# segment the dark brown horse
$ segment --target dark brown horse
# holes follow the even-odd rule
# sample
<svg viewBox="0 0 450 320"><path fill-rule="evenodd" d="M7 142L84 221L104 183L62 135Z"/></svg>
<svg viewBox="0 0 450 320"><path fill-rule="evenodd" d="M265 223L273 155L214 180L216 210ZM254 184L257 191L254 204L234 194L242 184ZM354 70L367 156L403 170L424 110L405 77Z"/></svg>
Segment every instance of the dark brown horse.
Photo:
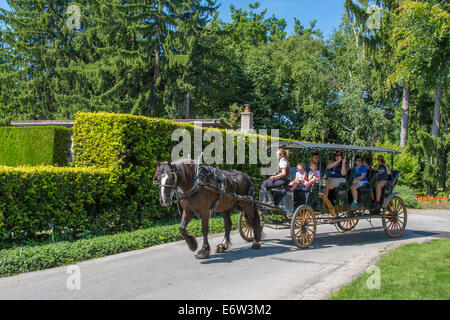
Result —
<svg viewBox="0 0 450 320"><path fill-rule="evenodd" d="M224 194L225 192L245 197L251 197L253 192L251 180L247 174L236 170L224 171L211 167L200 165L199 167L193 160L187 159L174 162L156 162L156 170L153 182L160 187L160 196L159 200L162 206L168 206L172 204L172 199L175 194L182 209L182 220L179 228L191 251L195 251L197 247L196 239L187 233L186 228L194 214L198 214L202 221L203 246L196 254L196 259L207 259L210 255L210 247L208 241L208 227L211 212L218 212L222 213L225 225L225 236L223 242L216 246L216 253L222 253L230 248L230 233L232 225L230 214L233 210L244 211L246 215L248 223L254 230L255 238L252 248L259 249L261 245L261 228L258 214L254 203ZM214 189L222 191L216 193Z"/></svg>

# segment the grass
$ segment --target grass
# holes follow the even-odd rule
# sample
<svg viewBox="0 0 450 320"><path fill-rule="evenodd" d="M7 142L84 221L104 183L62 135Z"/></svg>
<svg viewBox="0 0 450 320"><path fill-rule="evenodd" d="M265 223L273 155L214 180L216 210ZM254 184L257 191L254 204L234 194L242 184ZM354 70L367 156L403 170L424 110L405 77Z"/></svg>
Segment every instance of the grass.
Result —
<svg viewBox="0 0 450 320"><path fill-rule="evenodd" d="M110 235L96 237L74 241L64 241L47 244L18 247L0 250L0 277L11 276L19 273L35 271L71 264L82 261L130 251L142 249L161 244L182 240L183 238L179 231L179 222L175 224L161 226L159 225L131 232L126 232ZM215 217L210 220L210 234L219 233L224 232L224 225L222 217ZM193 236L197 237L202 235L200 220L194 220L188 225L187 232ZM232 217L233 229L237 228L238 215L233 213ZM214 244L210 245L214 250Z"/></svg>
<svg viewBox="0 0 450 320"><path fill-rule="evenodd" d="M331 300L450 300L450 239L433 240L429 243L419 244L416 243L403 246L393 251L382 258L377 265L381 271L381 281L380 289L368 289L367 281L374 273L365 273L353 282L332 295Z"/></svg>

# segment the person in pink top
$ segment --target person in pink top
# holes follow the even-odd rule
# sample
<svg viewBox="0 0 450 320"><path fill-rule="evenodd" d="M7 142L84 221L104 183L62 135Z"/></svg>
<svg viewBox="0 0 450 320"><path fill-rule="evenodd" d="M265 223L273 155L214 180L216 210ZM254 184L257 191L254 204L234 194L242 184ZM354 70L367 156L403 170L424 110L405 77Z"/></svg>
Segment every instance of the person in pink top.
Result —
<svg viewBox="0 0 450 320"><path fill-rule="evenodd" d="M288 185L292 188L290 190L292 191L296 189L298 187L304 185L307 181L308 176L308 172L305 169L305 167L303 163L299 163L298 165L297 163L297 170L295 180L294 180Z"/></svg>
<svg viewBox="0 0 450 320"><path fill-rule="evenodd" d="M310 165L310 170L308 175L307 180L304 185L306 188L310 189L314 184L319 182L320 180L320 172L321 171L317 170L317 166L313 161Z"/></svg>

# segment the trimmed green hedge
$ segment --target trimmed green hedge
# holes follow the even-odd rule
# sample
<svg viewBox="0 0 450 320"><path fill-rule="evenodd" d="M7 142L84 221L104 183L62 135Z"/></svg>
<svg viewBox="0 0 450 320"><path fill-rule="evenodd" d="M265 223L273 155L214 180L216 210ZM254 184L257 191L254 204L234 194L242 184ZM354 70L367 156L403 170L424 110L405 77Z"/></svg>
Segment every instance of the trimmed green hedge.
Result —
<svg viewBox="0 0 450 320"><path fill-rule="evenodd" d="M73 130L63 127L0 127L0 165L11 166L17 166L26 165L31 166L44 165L67 166L67 161L70 156L71 136Z"/></svg>
<svg viewBox="0 0 450 320"><path fill-rule="evenodd" d="M174 208L162 208L159 203L159 189L152 183L156 159L164 161L170 159L170 152L179 141L171 141L172 132L181 127L193 133L194 126L166 120L121 114L95 113L80 113L76 116L73 139L74 160L71 168L45 167L0 167L0 239L13 241L17 239L33 239L41 233L49 231L53 224L56 235L68 235L84 231L93 235L100 235L127 230L135 230L152 222L178 218L178 211ZM222 165L223 168L235 168L245 172L254 177L259 177L261 165L242 164L244 165ZM245 139L247 151L250 135L238 134L235 139ZM226 130L217 130L224 138L225 143ZM204 148L209 144L204 141Z"/></svg>
<svg viewBox="0 0 450 320"><path fill-rule="evenodd" d="M129 222L131 226L139 226L142 221L163 218L170 218L178 215L175 210L161 207L158 200L158 188L151 183L155 170L155 160L166 161L170 159L172 148L180 142L171 140L172 133L175 129L182 128L188 130L194 136L194 125L184 124L158 118L151 118L126 114L96 113L78 113L75 120L73 142L74 160L72 164L78 167L91 166L109 168L118 172L121 180L127 185L126 196L122 203L129 216ZM232 168L243 171L255 178L260 178L260 172L261 164L225 165L218 166L227 169ZM245 139L246 149L246 159L248 164L249 137L258 138L258 135L249 135L239 134L233 139ZM214 129L222 135L225 144L226 130ZM204 141L202 146L206 147L209 143ZM191 154L195 154L192 145ZM235 150L235 159L238 154ZM204 131L211 128L203 128Z"/></svg>
<svg viewBox="0 0 450 320"><path fill-rule="evenodd" d="M120 214L119 205L124 193L124 186L120 184L116 176L111 170L90 168L30 167L10 167L0 166L0 239L15 239L32 238L38 233L50 230L50 224L54 224L54 231L59 233L83 230L94 230L98 232L107 232L107 230L120 228L124 219Z"/></svg>
<svg viewBox="0 0 450 320"><path fill-rule="evenodd" d="M81 261L97 258L129 251L142 249L161 244L182 240L183 238L179 231L179 224L153 227L132 232L128 232L72 242L62 242L45 245L23 247L21 256L19 248L0 250L0 277L10 276L15 274L40 270L65 265L69 265ZM211 226L210 233L219 233L224 232L224 225L222 217L214 217L211 221ZM188 232L194 236L201 236L201 220L193 220L188 227ZM238 215L232 215L233 230L237 228Z"/></svg>

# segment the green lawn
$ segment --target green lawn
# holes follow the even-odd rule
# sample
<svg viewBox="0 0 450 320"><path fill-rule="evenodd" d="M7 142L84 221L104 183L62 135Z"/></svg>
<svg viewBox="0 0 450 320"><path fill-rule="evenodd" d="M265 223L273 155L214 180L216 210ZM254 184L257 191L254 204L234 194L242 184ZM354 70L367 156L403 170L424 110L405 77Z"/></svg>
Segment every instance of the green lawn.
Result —
<svg viewBox="0 0 450 320"><path fill-rule="evenodd" d="M411 299L424 300L433 299L450 300L450 239L433 240L431 243L417 244L408 244L393 251L381 259L377 265L380 269L381 273L380 289L368 289L367 282L368 278L374 275L372 273L365 273L353 282L332 295L330 300L353 300L357 299L370 300L390 300Z"/></svg>

